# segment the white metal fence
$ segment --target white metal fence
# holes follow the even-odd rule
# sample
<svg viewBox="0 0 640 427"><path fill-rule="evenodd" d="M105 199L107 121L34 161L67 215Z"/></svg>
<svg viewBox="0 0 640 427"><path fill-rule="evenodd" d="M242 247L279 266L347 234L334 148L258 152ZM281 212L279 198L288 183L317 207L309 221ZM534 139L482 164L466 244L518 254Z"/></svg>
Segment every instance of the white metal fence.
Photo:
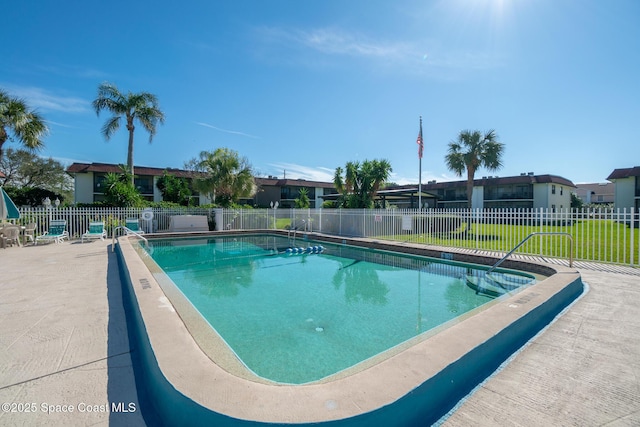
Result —
<svg viewBox="0 0 640 427"><path fill-rule="evenodd" d="M235 229L291 228L341 236L374 238L482 250L508 252L533 232L558 232L570 234L573 238L574 259L638 266L640 245L638 230L640 211L632 209L606 210L570 210L554 211L549 209L428 210L381 209L264 209L260 210L225 210L217 215L218 228ZM539 256L569 258L570 242L564 235L541 235L529 240L516 252Z"/></svg>
<svg viewBox="0 0 640 427"><path fill-rule="evenodd" d="M141 229L147 232L169 230L170 216L177 215L207 215L210 221L213 221L213 210L197 208L153 208L153 219L149 221L141 220L143 208L82 208L70 207L68 208L19 208L21 217L18 221L22 226L32 222L37 224L36 232L38 236L48 229L49 224L52 219L61 219L67 221L67 229L71 239L79 238L88 228L90 221L104 221L108 236L111 237L114 229L125 224L126 218L138 218Z"/></svg>
<svg viewBox="0 0 640 427"><path fill-rule="evenodd" d="M611 210L570 210L554 211L547 209L434 210L374 209L250 209L154 208L152 222L140 221L141 228L146 231L164 231L169 229L170 217L174 215L207 215L212 229L214 222L216 229L278 229L293 228L305 231L315 231L338 236L365 237L480 250L507 252L533 232L561 232L571 234L574 240L574 259L640 266L640 240L639 236L640 210L631 209ZM24 224L34 222L38 224L37 235L47 230L50 219L66 219L71 238L79 238L88 228L89 221L104 220L109 237L116 226L124 225L126 218L142 218L142 208L22 208L19 223ZM570 242L565 236L540 235L531 239L519 249L518 253L540 256L568 258Z"/></svg>

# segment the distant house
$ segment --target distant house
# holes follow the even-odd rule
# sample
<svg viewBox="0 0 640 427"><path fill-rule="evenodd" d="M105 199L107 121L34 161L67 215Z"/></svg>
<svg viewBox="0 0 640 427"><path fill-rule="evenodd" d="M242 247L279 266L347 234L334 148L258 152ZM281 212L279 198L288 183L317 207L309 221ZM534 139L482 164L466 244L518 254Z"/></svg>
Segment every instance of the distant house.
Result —
<svg viewBox="0 0 640 427"><path fill-rule="evenodd" d="M576 188L574 192L582 201L585 204L613 204L615 195L615 185L611 181L606 183L592 183L576 184Z"/></svg>
<svg viewBox="0 0 640 427"><path fill-rule="evenodd" d="M75 198L75 203L90 203L104 201L104 182L108 173L121 173L120 166L115 164L97 163L74 163L67 168L67 172L74 177ZM156 185L159 178L162 177L165 170L169 174L178 177L186 178L190 180L194 178L197 174L196 172L172 168L162 168L134 166L134 171L135 177L134 184L144 199L149 201L158 202L162 201L162 194ZM210 203L207 197L194 192L194 197L198 205Z"/></svg>
<svg viewBox="0 0 640 427"><path fill-rule="evenodd" d="M256 185L258 186L258 190L254 197L243 201L256 207L263 208L271 207L277 202L279 208L291 208L295 207L295 199L299 198L301 188L306 188L310 203L310 208L321 208L323 200L322 196L338 192L333 183L300 179L280 179L274 176L270 176L265 178L255 178Z"/></svg>
<svg viewBox="0 0 640 427"><path fill-rule="evenodd" d="M554 210L567 209L571 207L571 193L576 187L570 180L556 175L535 175L531 172L517 176L505 177L489 176L474 180L474 184L472 196L472 209L509 208L546 208ZM435 199L425 198L428 208L467 208L467 195L466 180L443 182L430 181L422 185L422 192L431 195L436 195Z"/></svg>
<svg viewBox="0 0 640 427"><path fill-rule="evenodd" d="M633 208L640 209L640 166L629 168L615 169L606 179L614 183L615 187L614 208Z"/></svg>

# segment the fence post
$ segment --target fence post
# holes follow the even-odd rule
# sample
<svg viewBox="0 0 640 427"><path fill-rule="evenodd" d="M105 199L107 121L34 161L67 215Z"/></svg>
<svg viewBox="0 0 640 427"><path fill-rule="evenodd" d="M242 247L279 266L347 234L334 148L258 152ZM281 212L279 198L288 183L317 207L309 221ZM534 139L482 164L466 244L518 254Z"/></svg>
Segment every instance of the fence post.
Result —
<svg viewBox="0 0 640 427"><path fill-rule="evenodd" d="M634 264L634 259L635 251L634 240L635 230L637 222L640 218L640 209L631 208L630 221L631 219L630 226L630 265L633 266ZM639 218L636 218L636 214L639 217Z"/></svg>

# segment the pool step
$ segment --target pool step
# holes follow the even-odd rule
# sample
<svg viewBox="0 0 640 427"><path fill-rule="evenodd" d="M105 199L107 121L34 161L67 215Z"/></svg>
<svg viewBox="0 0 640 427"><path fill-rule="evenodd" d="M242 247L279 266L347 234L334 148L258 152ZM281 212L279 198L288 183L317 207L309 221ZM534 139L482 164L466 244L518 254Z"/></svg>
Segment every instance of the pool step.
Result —
<svg viewBox="0 0 640 427"><path fill-rule="evenodd" d="M517 282L513 280L510 280L508 276L498 275L494 274L479 276L467 275L467 285L472 289L476 291L476 294L484 294L490 296L497 297L514 290L525 284L526 283Z"/></svg>

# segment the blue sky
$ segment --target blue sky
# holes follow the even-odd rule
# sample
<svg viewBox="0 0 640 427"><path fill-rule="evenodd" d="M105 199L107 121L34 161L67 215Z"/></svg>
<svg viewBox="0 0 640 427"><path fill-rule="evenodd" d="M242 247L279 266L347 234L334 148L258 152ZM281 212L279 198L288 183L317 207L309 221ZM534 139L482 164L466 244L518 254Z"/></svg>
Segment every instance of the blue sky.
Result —
<svg viewBox="0 0 640 427"><path fill-rule="evenodd" d="M123 91L156 93L166 117L151 145L142 126L135 131L135 165L180 168L201 151L227 146L246 157L260 176L273 175L331 181L335 168L348 162L387 158L393 167L392 182L418 183L417 135L420 115L424 122L425 153L422 162L422 180L459 180L443 163L448 144L463 129L495 130L505 146L504 167L497 172L479 171L477 175L511 176L526 172L557 174L575 182L603 182L613 169L640 165L640 1L632 0L261 0L168 2L164 1L26 1L7 2L2 8L0 87L25 99L47 118L51 131L40 154L64 162L126 163L127 133L124 127L107 143L99 132L108 115L97 116L90 106L102 81L113 82Z"/></svg>

